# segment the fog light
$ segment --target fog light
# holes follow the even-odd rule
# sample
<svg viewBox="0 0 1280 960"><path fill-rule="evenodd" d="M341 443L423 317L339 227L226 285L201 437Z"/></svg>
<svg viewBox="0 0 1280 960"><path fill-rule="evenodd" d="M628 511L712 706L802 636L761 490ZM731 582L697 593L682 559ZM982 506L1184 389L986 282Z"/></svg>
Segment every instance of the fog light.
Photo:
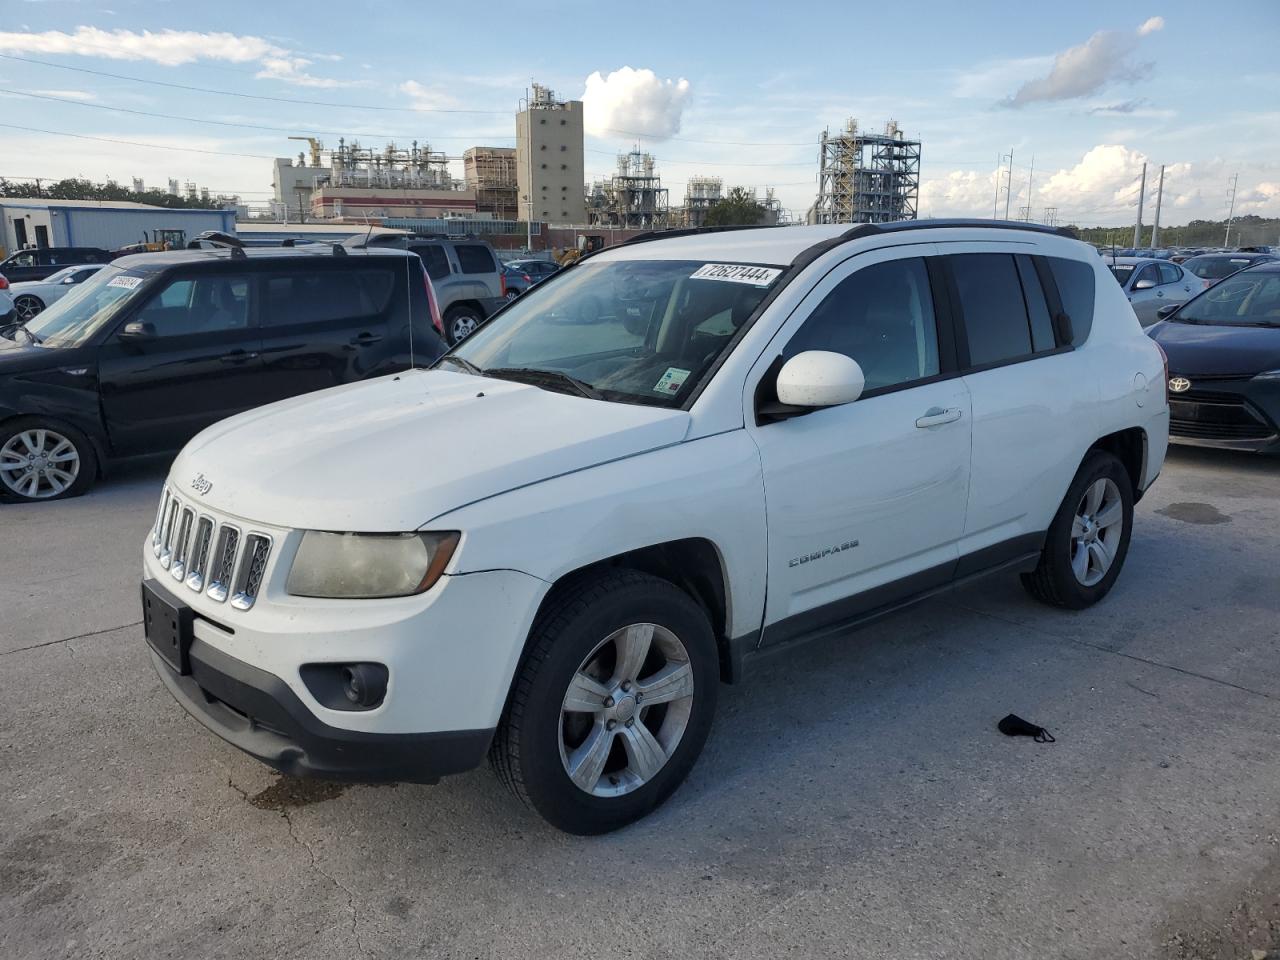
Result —
<svg viewBox="0 0 1280 960"><path fill-rule="evenodd" d="M361 663L342 666L344 694L351 703L362 708L371 708L381 703L385 696L388 676L387 668L380 664Z"/></svg>
<svg viewBox="0 0 1280 960"><path fill-rule="evenodd" d="M309 691L321 705L331 710L346 711L360 711L373 709L382 704L387 692L389 672L387 666L377 663L366 662L362 663L324 663L303 665L300 670L301 678Z"/></svg>

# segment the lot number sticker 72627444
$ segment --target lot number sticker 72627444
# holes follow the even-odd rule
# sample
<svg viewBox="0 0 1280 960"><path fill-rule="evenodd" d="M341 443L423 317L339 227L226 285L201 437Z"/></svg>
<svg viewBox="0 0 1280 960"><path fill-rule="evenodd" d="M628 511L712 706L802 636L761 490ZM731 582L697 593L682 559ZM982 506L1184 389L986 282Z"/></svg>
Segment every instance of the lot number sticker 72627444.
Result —
<svg viewBox="0 0 1280 960"><path fill-rule="evenodd" d="M782 272L781 268L776 268L748 265L718 264L705 264L690 275L692 279L700 279L732 282L764 287L772 283Z"/></svg>

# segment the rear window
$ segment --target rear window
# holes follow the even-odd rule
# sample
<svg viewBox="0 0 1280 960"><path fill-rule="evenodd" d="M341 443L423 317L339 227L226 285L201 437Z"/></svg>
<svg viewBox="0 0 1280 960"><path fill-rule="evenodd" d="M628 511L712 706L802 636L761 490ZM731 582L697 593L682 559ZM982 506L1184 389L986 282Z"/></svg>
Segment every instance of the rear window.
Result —
<svg viewBox="0 0 1280 960"><path fill-rule="evenodd" d="M976 367L1030 355L1032 351L1031 333L1014 257L1009 254L961 254L950 257L961 306L968 343L970 365Z"/></svg>
<svg viewBox="0 0 1280 960"><path fill-rule="evenodd" d="M495 272L497 268L492 255L487 247L475 244L459 244L455 246L455 251L462 273L466 274L489 273Z"/></svg>
<svg viewBox="0 0 1280 960"><path fill-rule="evenodd" d="M272 276L267 280L267 291L262 318L263 326L282 326L296 324L309 324L376 317L386 312L394 289L397 273L392 266L362 269L295 270Z"/></svg>
<svg viewBox="0 0 1280 960"><path fill-rule="evenodd" d="M1056 284L1063 309L1071 320L1073 334L1072 345L1077 347L1088 338L1093 321L1095 296L1095 274L1092 266L1084 262L1055 257L1046 257Z"/></svg>
<svg viewBox="0 0 1280 960"><path fill-rule="evenodd" d="M1253 262L1250 258L1238 257L1206 257L1202 258L1194 258L1184 263L1184 266L1200 279L1222 279L1248 266Z"/></svg>

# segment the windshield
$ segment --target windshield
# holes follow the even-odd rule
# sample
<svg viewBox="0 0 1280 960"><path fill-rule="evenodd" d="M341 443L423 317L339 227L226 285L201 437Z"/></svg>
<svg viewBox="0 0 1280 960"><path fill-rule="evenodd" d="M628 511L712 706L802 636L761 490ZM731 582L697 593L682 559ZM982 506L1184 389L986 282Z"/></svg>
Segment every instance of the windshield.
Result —
<svg viewBox="0 0 1280 960"><path fill-rule="evenodd" d="M457 347L440 364L461 366L502 378L529 381L551 389L565 389L610 400L676 407L696 388L783 271L782 267L688 261L638 261L584 262L519 299Z"/></svg>
<svg viewBox="0 0 1280 960"><path fill-rule="evenodd" d="M1236 326L1280 326L1280 272L1251 272L1219 282L1182 308L1173 319L1181 322Z"/></svg>
<svg viewBox="0 0 1280 960"><path fill-rule="evenodd" d="M1109 266L1111 271L1121 285L1124 286L1136 267L1130 264L1113 264Z"/></svg>
<svg viewBox="0 0 1280 960"><path fill-rule="evenodd" d="M1222 279L1248 266L1253 262L1250 258L1236 257L1206 257L1192 259L1184 262L1183 267L1202 279Z"/></svg>
<svg viewBox="0 0 1280 960"><path fill-rule="evenodd" d="M105 267L29 321L25 326L43 345L54 347L69 347L81 345L114 316L124 303L146 287L151 274L128 272L118 267Z"/></svg>

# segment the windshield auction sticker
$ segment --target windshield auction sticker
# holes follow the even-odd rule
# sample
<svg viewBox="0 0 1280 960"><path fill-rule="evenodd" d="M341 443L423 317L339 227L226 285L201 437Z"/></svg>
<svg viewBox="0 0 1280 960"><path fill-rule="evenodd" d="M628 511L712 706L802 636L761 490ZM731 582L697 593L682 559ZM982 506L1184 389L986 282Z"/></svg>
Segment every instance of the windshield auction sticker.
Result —
<svg viewBox="0 0 1280 960"><path fill-rule="evenodd" d="M134 289L142 283L144 278L134 276L123 275L112 278L106 286L113 287L121 287L129 289Z"/></svg>
<svg viewBox="0 0 1280 960"><path fill-rule="evenodd" d="M704 279L739 283L762 287L771 284L783 271L779 268L744 265L720 264L705 264L691 275L691 279Z"/></svg>
<svg viewBox="0 0 1280 960"><path fill-rule="evenodd" d="M665 395L673 395L679 392L691 371L673 367L669 367L653 388L653 392Z"/></svg>

